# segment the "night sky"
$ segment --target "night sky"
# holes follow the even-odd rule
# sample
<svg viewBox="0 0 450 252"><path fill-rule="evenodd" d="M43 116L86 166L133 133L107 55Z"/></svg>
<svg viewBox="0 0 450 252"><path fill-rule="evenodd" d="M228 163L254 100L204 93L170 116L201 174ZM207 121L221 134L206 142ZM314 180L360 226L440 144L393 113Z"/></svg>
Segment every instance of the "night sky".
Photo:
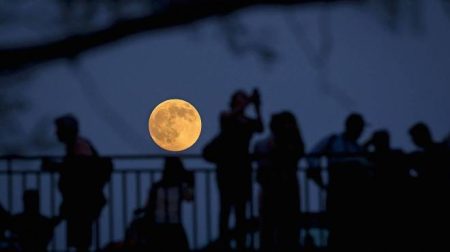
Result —
<svg viewBox="0 0 450 252"><path fill-rule="evenodd" d="M57 144L53 136L52 117L69 112L79 116L82 134L91 139L102 154L129 153L162 153L150 140L147 129L148 116L155 105L167 98L181 98L189 101L197 107L202 117L203 129L199 142L188 152L198 153L203 145L218 131L218 113L227 107L230 95L236 89L250 90L258 86L262 95L264 120L267 122L271 113L288 109L297 115L308 149L323 136L341 130L344 117L351 111L363 112L370 126L365 133L384 127L392 132L393 145L407 149L412 147L406 131L411 124L419 120L429 123L436 139L440 139L449 133L450 121L449 79L450 51L448 47L450 40L449 19L437 1L427 1L424 6L419 27L414 29L408 20L400 19L398 30L392 31L368 8L342 4L326 10L317 6L309 6L287 11L264 8L256 8L237 13L234 17L244 23L253 36L275 49L276 57L273 63L265 63L255 54L236 55L230 50L220 29L219 20L214 18L198 22L192 25L132 36L115 43L81 54L78 68L63 59L40 65L25 73L26 78L16 88L30 105L28 110L18 115L24 134L17 138L21 142L37 127L45 128L49 139ZM330 57L324 67L316 68L309 62L303 42L312 45L313 55L325 40L318 32L318 20L327 12L332 37ZM294 17L301 26L306 39L302 42L290 31L286 21L287 16ZM26 148L28 154L61 153L56 146L50 149ZM16 40L31 30L16 29ZM11 34L15 27L9 27L4 34ZM1 36L5 43L13 39ZM118 120L123 120L112 127L111 123Z"/></svg>
<svg viewBox="0 0 450 252"><path fill-rule="evenodd" d="M101 154L168 154L153 143L148 132L148 118L153 108L163 100L171 98L182 98L196 106L202 118L202 132L198 142L184 153L200 153L204 145L219 132L218 120L220 111L227 109L231 94L238 89L251 90L256 87L261 91L263 117L266 127L272 113L290 109L297 117L307 150L324 137L342 130L345 117L353 111L362 113L369 124L362 138L366 140L373 131L383 128L390 130L393 147L411 151L413 147L407 132L410 126L419 120L428 123L436 140L441 140L450 134L450 15L445 13L440 1L421 1L420 18L415 24L406 11L402 12L396 29L390 29L371 7L337 4L326 9L319 5L302 5L295 8L251 8L230 15L232 20L238 20L244 24L252 38L276 52L273 62L267 62L253 52L237 54L232 51L223 32L221 18L209 18L189 25L135 35L83 53L75 63L67 59L56 60L1 77L0 81L10 84L3 88L6 96L22 100L27 104L26 109L14 114L15 133L5 136L1 143L17 143L23 147L19 154L36 155L64 154L64 149L54 135L53 119L62 114L71 113L78 117L81 125L81 135L91 140ZM0 45L23 44L31 41L50 39L52 30L42 26L32 26L19 22L0 26ZM322 67L315 66L313 60L320 47L330 48ZM324 37L320 29L321 18L328 18L330 33ZM30 144L31 138L37 134L42 138L41 146ZM293 34L288 22L296 19L298 34ZM32 16L44 21L47 17L38 15L38 9ZM259 138L269 134L267 128ZM21 199L19 193L15 191L15 199Z"/></svg>

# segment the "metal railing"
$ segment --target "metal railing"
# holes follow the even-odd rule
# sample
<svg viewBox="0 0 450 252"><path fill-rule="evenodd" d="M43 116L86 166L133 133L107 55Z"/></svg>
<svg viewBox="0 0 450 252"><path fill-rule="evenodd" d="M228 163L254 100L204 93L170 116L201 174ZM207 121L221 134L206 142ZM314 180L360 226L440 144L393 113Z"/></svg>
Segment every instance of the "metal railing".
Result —
<svg viewBox="0 0 450 252"><path fill-rule="evenodd" d="M134 210L144 206L151 186L161 177L164 155L118 155L109 157L113 160L114 168L110 182L105 186L104 191L108 201L99 218L94 233L92 250L97 250L113 242L122 241L125 237L125 232L134 217ZM40 170L41 156L28 157L9 156L0 158L0 204L8 211L13 214L23 211L22 200L22 193L27 189L35 189L40 192L41 204L41 213L49 217L57 215L61 197L57 188L58 174ZM184 204L182 212L183 223L191 250L200 250L218 238L219 197L215 177L215 170L213 165L204 163L199 155L180 155L186 168L194 173L194 201ZM322 217L324 192L320 189L308 178L303 160L301 160L298 173L301 207L301 213L304 217L301 226L302 232L298 240L302 240L306 233L306 229L314 235L316 244L320 247L325 247L327 231ZM54 236L49 248L53 251L63 251L67 250L65 222L61 222L55 229ZM256 175L254 171L252 189L253 194L246 217L250 220L258 220L260 187L256 182ZM247 236L247 243L255 249L259 247L257 221L255 221L252 226Z"/></svg>

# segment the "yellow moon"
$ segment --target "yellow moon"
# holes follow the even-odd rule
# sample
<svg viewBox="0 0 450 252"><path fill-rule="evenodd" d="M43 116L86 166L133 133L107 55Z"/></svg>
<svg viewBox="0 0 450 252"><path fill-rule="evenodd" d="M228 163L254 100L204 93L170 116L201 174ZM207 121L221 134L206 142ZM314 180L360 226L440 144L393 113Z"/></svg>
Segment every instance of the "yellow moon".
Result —
<svg viewBox="0 0 450 252"><path fill-rule="evenodd" d="M162 102L153 109L148 121L148 128L152 139L158 146L165 150L177 152L185 150L193 145L199 138L201 131L201 119L199 113L193 105L186 101L179 99L170 99Z"/></svg>

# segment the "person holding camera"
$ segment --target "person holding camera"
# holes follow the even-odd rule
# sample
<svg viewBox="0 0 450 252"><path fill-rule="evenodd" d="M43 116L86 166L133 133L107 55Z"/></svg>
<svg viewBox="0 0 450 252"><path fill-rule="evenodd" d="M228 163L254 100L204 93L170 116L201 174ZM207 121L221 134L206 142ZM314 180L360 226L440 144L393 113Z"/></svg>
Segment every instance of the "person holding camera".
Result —
<svg viewBox="0 0 450 252"><path fill-rule="evenodd" d="M245 91L239 90L234 93L231 98L229 110L223 111L220 116L220 134L208 144L203 151L205 159L216 164L217 168L217 181L220 197L220 211L219 224L221 243L225 250L229 247L230 240L228 223L231 211L234 210L236 223L236 240L238 249L244 249L245 245L245 216L247 204L250 200L251 196L251 175L252 171L249 150L249 146L252 136L256 133L263 131L263 126L260 109L260 95L256 88L250 96ZM256 117L252 118L246 115L246 109L252 104L255 110Z"/></svg>

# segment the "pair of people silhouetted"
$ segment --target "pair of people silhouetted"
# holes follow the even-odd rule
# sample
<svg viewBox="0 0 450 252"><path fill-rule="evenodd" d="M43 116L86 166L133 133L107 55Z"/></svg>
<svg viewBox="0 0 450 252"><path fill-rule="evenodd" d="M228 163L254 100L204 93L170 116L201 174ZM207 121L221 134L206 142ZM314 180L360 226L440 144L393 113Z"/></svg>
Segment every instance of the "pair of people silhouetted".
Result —
<svg viewBox="0 0 450 252"><path fill-rule="evenodd" d="M24 210L23 212L12 216L10 221L11 225L10 228L17 240L20 251L33 252L33 251L40 252L47 251L47 247L53 236L54 229L60 220L59 217L48 218L40 213L40 201L39 192L36 190L26 190L23 195L23 200Z"/></svg>
<svg viewBox="0 0 450 252"><path fill-rule="evenodd" d="M39 192L36 190L29 189L24 191L23 196L23 212L12 215L1 206L0 207L0 251L14 251L37 252L45 252L53 236L54 229L60 220L59 217L48 218L40 213L40 201ZM6 231L9 231L9 235L6 237Z"/></svg>
<svg viewBox="0 0 450 252"><path fill-rule="evenodd" d="M415 200L411 207L416 216L412 220L417 227L414 234L410 235L417 252L418 251L448 251L450 247L447 236L448 232L442 231L450 228L450 207L447 201L448 195L450 191L450 154L449 149L445 143L435 142L428 127L424 122L419 122L412 126L409 131L412 141L419 149L412 154L409 164L417 173L416 185L414 193Z"/></svg>
<svg viewBox="0 0 450 252"><path fill-rule="evenodd" d="M79 251L88 251L91 245L93 224L99 216L103 207L106 203L106 199L103 193L103 187L109 181L112 170L112 164L109 159L100 158L97 152L91 143L87 140L79 136L79 127L77 119L71 115L67 115L59 117L55 120L56 130L56 134L60 142L64 144L66 148L66 154L62 162L55 162L48 159L43 159L42 168L48 171L57 172L59 176L58 188L62 197L62 201L59 212L61 218L65 220L67 224L67 238L68 246L76 248Z"/></svg>
<svg viewBox="0 0 450 252"><path fill-rule="evenodd" d="M444 142L440 143L433 140L431 133L427 125L419 121L408 130L412 141L418 150L408 155L401 151L392 149L389 142L389 135L387 131L379 131L374 133L372 138L365 146L371 147L369 159L375 167L374 193L368 196L373 200L372 208L373 226L374 232L371 233L373 246L380 251L397 251L401 250L414 251L448 251L449 247L445 232L437 231L450 227L449 210L446 200L450 188L450 160L449 149Z"/></svg>

